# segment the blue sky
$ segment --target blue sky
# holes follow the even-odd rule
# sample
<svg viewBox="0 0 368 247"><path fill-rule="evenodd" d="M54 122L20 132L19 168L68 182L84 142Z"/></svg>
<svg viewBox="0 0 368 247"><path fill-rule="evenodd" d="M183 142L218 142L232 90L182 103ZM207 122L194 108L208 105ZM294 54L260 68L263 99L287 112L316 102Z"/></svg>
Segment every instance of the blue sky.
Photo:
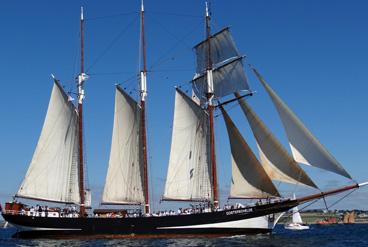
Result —
<svg viewBox="0 0 368 247"><path fill-rule="evenodd" d="M86 27L86 67L91 79L86 82L85 118L87 159L89 183L94 192L94 200L97 205L106 175L113 120L114 84L119 82L135 95L136 79L139 63L139 1L14 1L2 2L0 6L0 69L2 94L0 108L0 202L7 200L17 191L29 164L41 130L52 86L51 72L59 78L67 91L74 90L74 78L79 70L79 13L81 4L85 7ZM275 90L357 181L368 180L367 164L368 130L367 100L368 82L368 5L367 1L327 0L286 0L228 1L212 0L211 5L214 31L226 26L230 26L239 50L247 56L246 61L255 66ZM145 0L148 68L148 142L151 186L154 208L167 206L158 202L163 189L169 155L174 101L174 86L179 85L188 90L188 81L193 77L195 62L192 47L204 37L204 2L196 0L179 1ZM284 132L275 110L266 94L248 69L250 87L258 93L248 100L280 140L287 146ZM216 135L221 194L225 199L230 183L230 158L226 130L221 117L217 117L215 123L218 128ZM324 189L349 183L350 182L331 173L303 166L320 187ZM368 189L360 189L335 207L340 208L367 208ZM254 149L254 141L244 117L234 104L228 110L249 143ZM310 191L292 186L280 185L279 189L287 195L293 192L303 194ZM339 199L335 196L329 202Z"/></svg>

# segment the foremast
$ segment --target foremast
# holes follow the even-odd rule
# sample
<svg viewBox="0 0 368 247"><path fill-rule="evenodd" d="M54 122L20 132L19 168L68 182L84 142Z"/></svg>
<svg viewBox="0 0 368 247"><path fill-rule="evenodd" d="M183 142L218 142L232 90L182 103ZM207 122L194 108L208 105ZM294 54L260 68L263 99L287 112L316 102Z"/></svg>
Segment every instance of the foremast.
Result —
<svg viewBox="0 0 368 247"><path fill-rule="evenodd" d="M80 205L80 217L85 217L85 200L84 177L84 162L83 139L83 101L85 97L84 92L83 86L84 82L87 78L84 69L84 18L83 7L81 7L80 26L80 33L81 37L80 41L81 49L80 60L81 58L80 65L80 73L77 79L78 101L78 145L79 149L78 156L78 163L79 183Z"/></svg>
<svg viewBox="0 0 368 247"><path fill-rule="evenodd" d="M144 4L143 0L142 0L141 5L141 9L140 13L141 17L141 32L140 36L141 40L141 49L142 53L143 65L140 72L140 97L141 115L141 119L140 123L142 143L143 161L143 179L144 201L145 205L144 206L144 211L146 214L150 213L149 198L148 174L147 148L146 128L145 111L145 101L147 94L147 85L146 78L147 74L146 51L145 41L144 22Z"/></svg>

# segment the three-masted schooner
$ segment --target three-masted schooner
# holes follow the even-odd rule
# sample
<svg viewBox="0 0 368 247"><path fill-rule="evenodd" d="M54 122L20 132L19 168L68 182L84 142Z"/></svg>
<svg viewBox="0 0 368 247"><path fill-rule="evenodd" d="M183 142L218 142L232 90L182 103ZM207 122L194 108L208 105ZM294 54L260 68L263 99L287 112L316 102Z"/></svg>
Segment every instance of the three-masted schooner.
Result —
<svg viewBox="0 0 368 247"><path fill-rule="evenodd" d="M144 31L144 7L142 1L141 12L141 37L143 64L140 74L140 100L135 100L117 85L115 96L115 113L109 165L101 204L116 205L141 205L144 209L144 214L133 215L121 214L111 217L99 217L87 215L85 207L90 205L90 197L84 185L83 138L83 115L84 83L87 77L84 71L83 11L81 15L81 70L77 80L78 96L77 105L73 104L56 78L41 135L27 173L15 197L79 205L79 211L72 214L52 211L34 212L27 210L25 205L16 202L8 203L2 213L4 219L18 228L17 237L124 237L145 236L150 237L211 235L216 236L241 234L270 233L278 220L277 215L305 202L359 187L368 183L354 184L337 189L295 199L282 198L271 180L276 180L318 188L297 163L305 163L351 178L345 170L308 130L253 67L254 72L274 103L284 126L292 151L291 156L246 102L245 96L252 95L243 66L243 58L236 47L228 27L212 35L210 27L210 16L207 4L205 15L207 34L205 40L195 46L197 61L196 73L191 83L194 97L188 95L176 88L174 119L170 157L163 200L204 202L208 206L197 208L190 212L172 212L162 215L151 214L149 206L146 134L145 120L146 78L147 73ZM226 125L231 149L232 176L230 198L241 199L267 199L258 204L233 206L220 209L216 166L214 112L216 108L220 109ZM238 101L253 131L259 151L259 161L224 108L227 103ZM235 95L232 99L220 103L224 96Z"/></svg>

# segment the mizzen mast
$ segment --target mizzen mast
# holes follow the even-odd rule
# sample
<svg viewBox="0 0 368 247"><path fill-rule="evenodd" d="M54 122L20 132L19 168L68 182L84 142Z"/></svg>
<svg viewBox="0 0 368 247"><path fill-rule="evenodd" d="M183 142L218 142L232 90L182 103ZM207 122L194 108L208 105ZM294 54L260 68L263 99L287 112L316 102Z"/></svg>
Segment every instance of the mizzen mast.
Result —
<svg viewBox="0 0 368 247"><path fill-rule="evenodd" d="M141 46L143 62L143 66L140 72L140 95L141 117L141 131L143 158L143 179L144 199L145 201L144 210L145 214L150 212L148 186L148 174L147 149L145 115L145 101L147 94L147 85L146 79L147 71L146 56L146 52L144 26L144 4L143 0L142 0L141 5L141 13L140 11L141 19L141 36L140 34L141 42Z"/></svg>
<svg viewBox="0 0 368 247"><path fill-rule="evenodd" d="M83 148L83 100L85 99L83 86L84 82L87 78L87 76L84 72L84 18L83 7L81 7L80 26L81 44L81 50L80 73L77 78L78 102L78 143L79 147L78 158L79 185L80 203L80 217L85 217L85 199L84 178L84 158L83 153L84 155Z"/></svg>
<svg viewBox="0 0 368 247"><path fill-rule="evenodd" d="M214 111L215 107L213 101L214 99L213 72L211 54L211 48L210 39L211 35L210 18L211 20L209 9L208 2L206 2L206 11L205 15L206 25L206 37L208 41L207 62L207 99L209 118L209 123L210 145L210 155L212 186L213 203L216 208L219 202L218 201L218 195L217 174L215 147L214 121Z"/></svg>

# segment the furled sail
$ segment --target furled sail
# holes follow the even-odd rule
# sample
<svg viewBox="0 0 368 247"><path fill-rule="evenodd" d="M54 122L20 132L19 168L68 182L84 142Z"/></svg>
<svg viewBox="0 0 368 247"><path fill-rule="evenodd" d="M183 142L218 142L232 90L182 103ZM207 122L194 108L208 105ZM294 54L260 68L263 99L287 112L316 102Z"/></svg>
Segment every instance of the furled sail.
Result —
<svg viewBox="0 0 368 247"><path fill-rule="evenodd" d="M242 59L237 49L230 33L229 28L225 28L197 45L194 48L196 52L197 64L196 74L192 81L192 85L194 92L199 99L206 98L206 94L208 90L207 81L207 67L209 59L211 63L214 90L214 94L217 98L222 97L237 91L245 90L249 90L249 88L243 66ZM210 54L210 59L208 57Z"/></svg>
<svg viewBox="0 0 368 247"><path fill-rule="evenodd" d="M163 197L164 200L212 200L212 195L210 173L211 171L209 159L209 150L208 120L208 116L206 112L189 97L177 89L176 92L172 139L169 163L165 189Z"/></svg>
<svg viewBox="0 0 368 247"><path fill-rule="evenodd" d="M263 122L251 108L245 100L241 98L239 93L235 93L236 96L243 111L247 118L257 143L260 154L260 160L266 172L270 178L276 180L294 184L301 184L317 188L317 187L309 177L299 166L295 161L282 146L280 142L276 138L265 125Z"/></svg>
<svg viewBox="0 0 368 247"><path fill-rule="evenodd" d="M280 196L277 190L252 151L227 113L221 106L220 108L224 118L227 129L230 142L232 157L232 176L230 198L264 198L276 196L276 197Z"/></svg>
<svg viewBox="0 0 368 247"><path fill-rule="evenodd" d="M144 204L143 176L143 169L142 148L140 134L140 108L136 101L127 94L124 90L117 86L116 90L115 99L114 124L113 129L112 140L108 170L102 198L102 204Z"/></svg>
<svg viewBox="0 0 368 247"><path fill-rule="evenodd" d="M266 82L258 72L258 71L253 68L255 74L270 96L278 112L283 124L288 137L294 159L298 162L313 166L336 173L351 179L351 177L341 165L322 145L303 124L281 99Z"/></svg>
<svg viewBox="0 0 368 247"><path fill-rule="evenodd" d="M73 203L79 204L80 200L78 178L78 130L77 126L78 120L78 116L74 105L68 100L68 96L64 91L59 83L55 80L45 120L38 143L31 162L25 177L16 195L18 197L58 202Z"/></svg>

